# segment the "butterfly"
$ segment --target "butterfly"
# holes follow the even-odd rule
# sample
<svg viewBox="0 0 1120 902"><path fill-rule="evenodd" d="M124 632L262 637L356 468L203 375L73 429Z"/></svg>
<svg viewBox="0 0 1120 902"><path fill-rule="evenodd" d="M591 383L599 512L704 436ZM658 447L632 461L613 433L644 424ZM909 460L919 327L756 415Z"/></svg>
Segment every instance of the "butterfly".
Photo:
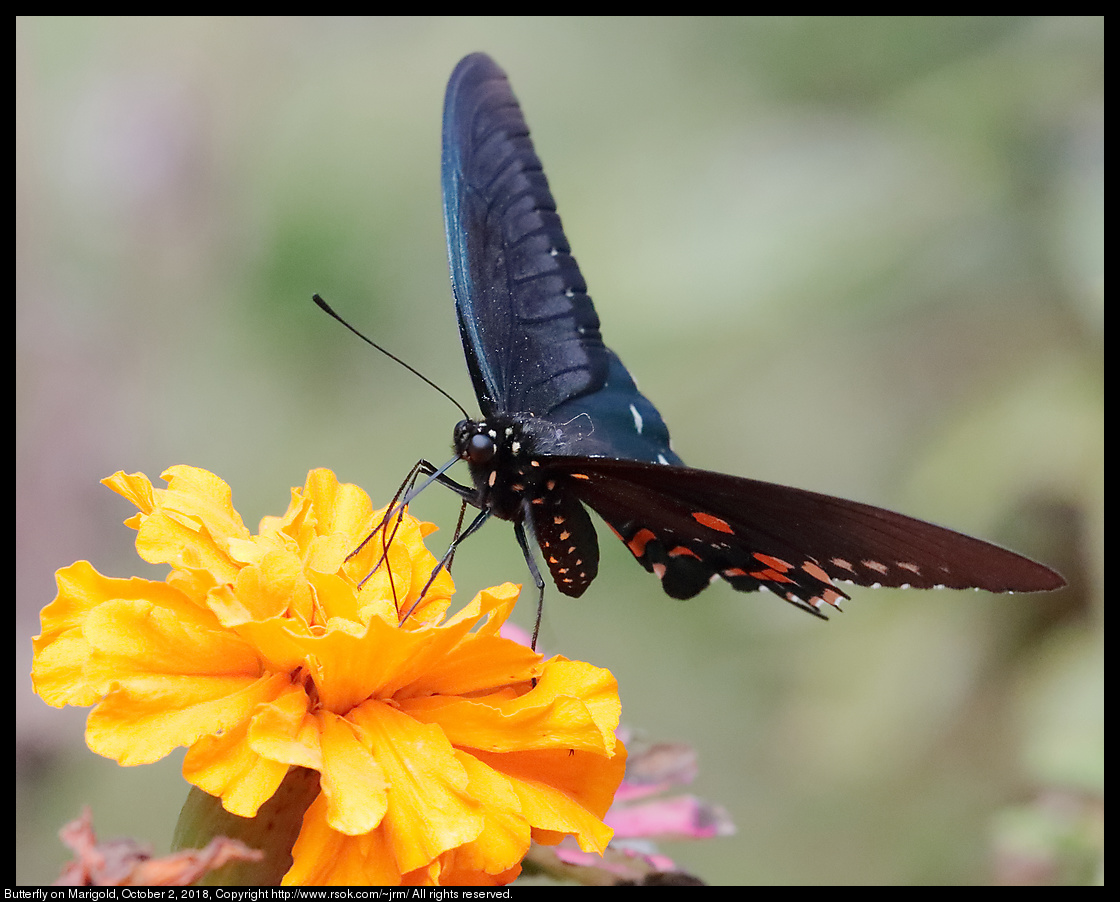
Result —
<svg viewBox="0 0 1120 902"><path fill-rule="evenodd" d="M519 105L503 70L485 54L475 53L458 63L447 86L443 121L442 186L451 279L463 347L482 417L460 421L454 431L455 458L441 469L426 463L426 469L481 511L454 544L469 536L491 516L510 521L543 600L544 585L531 546L536 544L559 591L578 598L598 575L598 537L587 508L597 513L670 597L692 598L718 577L740 591L766 590L815 615L849 597L839 585L980 588L995 592L1055 590L1066 582L1052 569L993 544L877 507L799 489L688 467L671 448L667 425L614 352L603 343L598 317L568 242ZM468 463L473 485L459 485L441 474L458 459Z"/></svg>

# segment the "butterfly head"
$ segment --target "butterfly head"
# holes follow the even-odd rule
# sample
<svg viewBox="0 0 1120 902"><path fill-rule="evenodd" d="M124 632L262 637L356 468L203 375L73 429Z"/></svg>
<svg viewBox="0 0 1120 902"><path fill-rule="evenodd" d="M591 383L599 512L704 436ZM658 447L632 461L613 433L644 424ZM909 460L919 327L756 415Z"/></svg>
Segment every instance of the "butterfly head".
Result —
<svg viewBox="0 0 1120 902"><path fill-rule="evenodd" d="M464 419L457 424L454 431L454 448L459 457L473 466L485 466L491 461L497 452L497 432L487 428L485 423Z"/></svg>
<svg viewBox="0 0 1120 902"><path fill-rule="evenodd" d="M540 463L534 452L538 444L531 421L525 422L513 417L497 415L481 420L463 420L455 426L453 444L456 455L468 464L481 506L489 508L499 518L513 520L519 518L523 499L537 496L543 475Z"/></svg>

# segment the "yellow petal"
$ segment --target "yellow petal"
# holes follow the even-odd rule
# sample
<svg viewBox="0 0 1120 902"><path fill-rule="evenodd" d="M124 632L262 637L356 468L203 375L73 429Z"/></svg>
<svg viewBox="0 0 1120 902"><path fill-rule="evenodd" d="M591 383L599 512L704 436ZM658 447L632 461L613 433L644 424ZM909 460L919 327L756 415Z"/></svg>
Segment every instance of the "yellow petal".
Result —
<svg viewBox="0 0 1120 902"><path fill-rule="evenodd" d="M247 539L249 534L232 505L229 486L213 474L196 468L179 466L168 469L163 475L170 485L166 490L153 490L142 473L129 476L119 473L105 481L109 486L137 504L143 513L127 522L138 526L137 549L142 558L154 563L170 563L194 569L206 569L218 576L218 582L232 581L237 571L228 558L228 542L230 538Z"/></svg>
<svg viewBox="0 0 1120 902"><path fill-rule="evenodd" d="M122 471L118 471L111 476L101 480L102 483L130 501L144 514L150 514L155 508L154 490L150 481L146 475L142 473L126 474Z"/></svg>
<svg viewBox="0 0 1120 902"><path fill-rule="evenodd" d="M352 836L333 830L328 821L328 802L325 795L320 795L305 813L301 832L292 850L293 865L282 881L285 886L311 885L391 886L401 883L401 876L382 829L375 829L363 835Z"/></svg>
<svg viewBox="0 0 1120 902"><path fill-rule="evenodd" d="M212 795L221 797L225 810L241 817L254 817L261 806L270 799L279 787L288 771L288 765L262 756L253 750L248 739L248 722L244 721L219 735L204 736L188 749L183 765L183 774L185 779Z"/></svg>
<svg viewBox="0 0 1120 902"><path fill-rule="evenodd" d="M600 731L607 751L613 750L616 729L619 723L621 712L617 681L610 671L584 662L570 661L560 656L555 656L545 663L544 671L535 689L544 698L574 697L580 700ZM521 700L508 703L505 707L506 713L512 713L521 704L531 704L530 698L526 697Z"/></svg>
<svg viewBox="0 0 1120 902"><path fill-rule="evenodd" d="M311 502L317 519L318 531L322 534L343 534L355 536L368 531L374 523L372 505L368 495L354 484L340 484L332 471L321 468L309 472L304 489L304 494Z"/></svg>
<svg viewBox="0 0 1120 902"><path fill-rule="evenodd" d="M349 835L368 833L379 825L386 813L388 801L386 792L389 782L376 755L370 752L366 743L359 742L351 725L327 711L320 711L319 716L321 727L322 767L321 787L329 803L326 819L333 829Z"/></svg>
<svg viewBox="0 0 1120 902"><path fill-rule="evenodd" d="M523 816L532 825L536 839L540 830L574 835L583 851L602 852L614 832L601 821L610 805L625 770L625 750L619 742L614 757L606 758L584 752L553 749L511 753L499 755L485 752L474 753L478 759L508 778L521 803Z"/></svg>
<svg viewBox="0 0 1120 902"><path fill-rule="evenodd" d="M307 578L314 594L314 618L316 623L322 624L334 619L348 620L355 623L363 623L370 618L363 615L358 599L358 594L352 581L345 577L336 573L325 573L308 569ZM395 613L390 599L384 599L380 609L376 612L377 616L395 619Z"/></svg>
<svg viewBox="0 0 1120 902"><path fill-rule="evenodd" d="M260 622L249 620L233 628L232 632L241 638L254 649L270 671L292 673L305 666L308 656L313 653L314 636L308 625L304 622L283 617L276 617Z"/></svg>
<svg viewBox="0 0 1120 902"><path fill-rule="evenodd" d="M438 728L421 724L385 703L370 701L352 711L349 717L383 770L389 788L387 809L383 825L401 871L406 872L425 866L443 852L477 838L483 825L479 804L467 795L468 776L446 738Z"/></svg>
<svg viewBox="0 0 1120 902"><path fill-rule="evenodd" d="M114 599L97 606L84 621L84 635L103 660L98 666L119 666L122 679L131 674L214 675L235 675L254 678L261 673L260 660L252 646L233 632L221 628L209 612L188 604L175 608L150 601Z"/></svg>
<svg viewBox="0 0 1120 902"><path fill-rule="evenodd" d="M53 707L61 707L65 705L86 706L95 704L103 695L101 688L90 683L86 673L86 665L91 653L90 645L78 629L73 634L58 636L46 644L39 638L32 640L35 650L32 673L34 691L46 702Z"/></svg>
<svg viewBox="0 0 1120 902"><path fill-rule="evenodd" d="M197 615L205 620L209 616L171 586L139 578L115 579L102 576L88 562L80 561L57 572L58 595L41 613L42 633L33 640L35 655L32 674L35 689L50 705L59 706L66 704L91 705L100 699L106 687L91 683L85 667L93 650L85 633L86 621L92 611L106 602L118 599L146 599L177 616L189 619Z"/></svg>
<svg viewBox="0 0 1120 902"><path fill-rule="evenodd" d="M521 803L508 778L489 767L471 755L458 752L457 758L467 771L469 779L468 790L473 797L486 800L483 807L484 827L478 838L447 853L443 856L444 878L450 882L463 882L469 873L476 882L479 874L502 875L519 864L528 850L531 837L530 825L522 813Z"/></svg>
<svg viewBox="0 0 1120 902"><path fill-rule="evenodd" d="M249 739L252 749L261 755L288 765L299 766L321 771L322 763L319 720L310 711L310 700L302 685L292 685L273 702L260 706L252 720L249 731Z"/></svg>
<svg viewBox="0 0 1120 902"><path fill-rule="evenodd" d="M613 751L614 735L620 713L616 682L610 672L590 665L555 658L548 662L536 688L517 697L508 696L471 698L432 696L401 700L401 709L422 721L438 723L456 746L497 751L512 751L555 748L574 749L610 755Z"/></svg>
<svg viewBox="0 0 1120 902"><path fill-rule="evenodd" d="M309 663L323 706L336 713L343 714L369 697L385 698L394 695L402 683L407 683L422 675L426 664L454 645L459 636L447 634L444 630L408 631L374 617L360 634L336 628L323 635L312 637L302 645L313 659Z"/></svg>
<svg viewBox="0 0 1120 902"><path fill-rule="evenodd" d="M516 684L527 683L540 674L541 656L524 645L495 636L477 632L468 634L451 649L441 649L443 653L427 662L417 680L396 694L398 698L419 695L461 696Z"/></svg>
<svg viewBox="0 0 1120 902"><path fill-rule="evenodd" d="M159 509L151 515L143 518L137 531L136 548L140 557L150 563L166 563L185 568L210 571L217 583L233 582L239 568L213 540L198 521Z"/></svg>
<svg viewBox="0 0 1120 902"><path fill-rule="evenodd" d="M485 616L486 620L476 631L481 635L498 635L501 627L509 617L520 594L521 586L507 581L501 585L482 590L465 608L449 619L449 623L463 617L474 617Z"/></svg>
<svg viewBox="0 0 1120 902"><path fill-rule="evenodd" d="M258 564L245 566L238 572L235 584L235 592L238 600L247 612L245 619L261 620L286 614L291 610L311 611L311 591L303 572L302 561L293 553L276 550L265 554ZM228 625L234 625L228 621L222 621Z"/></svg>
<svg viewBox="0 0 1120 902"><path fill-rule="evenodd" d="M48 641L53 637L83 626L85 619L94 608L106 601L114 599L149 599L162 606L176 611L185 610L182 606L189 602L177 590L162 583L140 578L119 579L102 576L87 561L79 561L56 572L57 593L56 598L41 611L42 630L41 639Z"/></svg>
<svg viewBox="0 0 1120 902"><path fill-rule="evenodd" d="M169 676L131 679L128 690L112 692L90 713L85 738L91 750L127 766L153 762L179 746L189 746L206 735L233 729L248 718L257 705L271 701L289 682L285 673L253 680L247 677Z"/></svg>
<svg viewBox="0 0 1120 902"><path fill-rule="evenodd" d="M249 533L232 503L232 493L228 484L213 474L203 469L186 466L172 466L160 476L168 482L168 488L156 494L162 508L199 520L216 542L221 543L228 537L249 538Z"/></svg>

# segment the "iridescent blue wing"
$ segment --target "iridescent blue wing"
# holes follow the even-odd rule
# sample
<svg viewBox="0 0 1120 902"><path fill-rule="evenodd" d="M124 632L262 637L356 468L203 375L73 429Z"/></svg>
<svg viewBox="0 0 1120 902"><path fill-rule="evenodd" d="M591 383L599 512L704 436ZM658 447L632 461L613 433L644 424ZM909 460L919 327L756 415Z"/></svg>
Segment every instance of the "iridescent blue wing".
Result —
<svg viewBox="0 0 1120 902"><path fill-rule="evenodd" d="M446 92L443 132L442 183L448 251L459 325L469 369L482 413L542 418L567 427L551 452L679 462L669 447L668 430L656 409L637 389L625 366L602 342L598 318L569 245L521 110L502 69L483 53L464 57L452 74Z"/></svg>

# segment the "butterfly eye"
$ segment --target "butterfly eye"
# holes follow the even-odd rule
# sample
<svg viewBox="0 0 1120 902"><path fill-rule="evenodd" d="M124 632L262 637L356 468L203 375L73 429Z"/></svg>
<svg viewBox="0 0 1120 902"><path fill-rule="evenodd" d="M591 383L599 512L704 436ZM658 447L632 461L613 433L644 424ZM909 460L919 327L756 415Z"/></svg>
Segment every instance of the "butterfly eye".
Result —
<svg viewBox="0 0 1120 902"><path fill-rule="evenodd" d="M475 434L470 440L466 452L466 457L470 464L480 465L488 463L495 456L496 448L493 440L487 434Z"/></svg>

